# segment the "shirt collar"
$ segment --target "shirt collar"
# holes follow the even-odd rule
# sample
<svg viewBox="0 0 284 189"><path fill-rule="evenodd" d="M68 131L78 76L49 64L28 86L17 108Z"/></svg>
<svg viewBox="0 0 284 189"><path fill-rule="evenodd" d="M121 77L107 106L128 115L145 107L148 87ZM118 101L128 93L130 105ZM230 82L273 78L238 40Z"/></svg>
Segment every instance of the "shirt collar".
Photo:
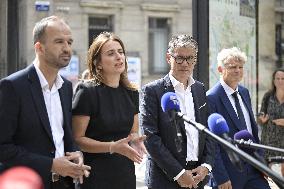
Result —
<svg viewBox="0 0 284 189"><path fill-rule="evenodd" d="M232 95L236 90L238 93L238 85L236 89L237 90L232 89L229 85L226 84L222 78L220 79L220 83L224 89L227 95L228 96Z"/></svg>
<svg viewBox="0 0 284 189"><path fill-rule="evenodd" d="M40 84L43 90L48 90L49 88L49 86L47 81L42 72L37 65L37 63L36 65L34 61L33 63L35 68L38 76L39 78ZM60 75L58 73L54 84L54 85L57 90L59 90L62 86L64 82L64 81Z"/></svg>
<svg viewBox="0 0 284 189"><path fill-rule="evenodd" d="M182 86L184 89L184 85L179 81L175 78L173 76L170 72L169 75L169 77L172 84L174 88L179 87L177 86ZM188 87L186 88L190 88L195 82L195 81L192 77L191 75L188 80L189 82L188 83Z"/></svg>

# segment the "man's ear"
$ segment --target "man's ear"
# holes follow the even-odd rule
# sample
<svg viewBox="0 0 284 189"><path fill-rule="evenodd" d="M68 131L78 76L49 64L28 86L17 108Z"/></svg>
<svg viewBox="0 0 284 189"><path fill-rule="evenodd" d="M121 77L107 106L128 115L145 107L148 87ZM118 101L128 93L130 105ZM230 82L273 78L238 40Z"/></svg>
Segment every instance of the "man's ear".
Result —
<svg viewBox="0 0 284 189"><path fill-rule="evenodd" d="M166 53L166 60L168 64L170 64L170 60L171 56L169 53Z"/></svg>
<svg viewBox="0 0 284 189"><path fill-rule="evenodd" d="M222 74L223 70L223 67L222 66L218 66L217 69L220 74Z"/></svg>
<svg viewBox="0 0 284 189"><path fill-rule="evenodd" d="M35 51L38 53L42 52L42 46L40 42L36 42L34 45Z"/></svg>

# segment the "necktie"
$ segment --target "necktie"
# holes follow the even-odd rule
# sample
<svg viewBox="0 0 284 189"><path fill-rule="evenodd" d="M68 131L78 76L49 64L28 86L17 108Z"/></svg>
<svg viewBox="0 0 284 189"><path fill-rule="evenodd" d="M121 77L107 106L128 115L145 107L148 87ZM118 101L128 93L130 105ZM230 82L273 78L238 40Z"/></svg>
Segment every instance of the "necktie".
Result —
<svg viewBox="0 0 284 189"><path fill-rule="evenodd" d="M241 126L243 129L247 129L247 128L243 112L241 108L239 100L237 95L238 93L237 91L233 93L232 96L234 97L236 109L237 111L239 121L240 119Z"/></svg>

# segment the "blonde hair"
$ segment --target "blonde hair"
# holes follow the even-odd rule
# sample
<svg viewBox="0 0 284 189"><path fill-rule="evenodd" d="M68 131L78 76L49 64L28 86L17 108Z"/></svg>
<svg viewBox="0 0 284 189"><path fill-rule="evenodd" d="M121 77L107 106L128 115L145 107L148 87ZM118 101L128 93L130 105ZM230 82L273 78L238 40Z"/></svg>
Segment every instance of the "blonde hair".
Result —
<svg viewBox="0 0 284 189"><path fill-rule="evenodd" d="M232 48L223 49L219 52L217 56L218 66L222 66L223 67L227 60L231 59L232 58L237 61L245 63L247 61L247 57L245 53L240 50L240 49L236 47L232 47Z"/></svg>

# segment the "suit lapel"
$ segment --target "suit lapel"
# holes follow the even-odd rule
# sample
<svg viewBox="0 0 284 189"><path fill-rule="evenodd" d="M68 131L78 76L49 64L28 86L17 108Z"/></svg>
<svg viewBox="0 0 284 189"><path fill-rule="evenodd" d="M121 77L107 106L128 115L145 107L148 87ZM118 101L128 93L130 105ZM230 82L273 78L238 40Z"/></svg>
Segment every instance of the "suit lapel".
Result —
<svg viewBox="0 0 284 189"><path fill-rule="evenodd" d="M168 74L164 77L164 93L169 92L175 92L174 88L170 80L170 78Z"/></svg>
<svg viewBox="0 0 284 189"><path fill-rule="evenodd" d="M63 127L65 127L67 116L68 107L67 106L67 102L66 102L64 97L67 97L68 95L66 90L65 89L65 85L63 84L61 88L59 90L60 99L63 113Z"/></svg>
<svg viewBox="0 0 284 189"><path fill-rule="evenodd" d="M243 102L246 107L247 111L248 111L251 123L251 127L253 134L257 141L259 140L258 137L258 128L255 126L258 124L256 124L253 112L249 102L249 101L248 97L247 99L244 91L240 86L239 88L239 93L242 98Z"/></svg>
<svg viewBox="0 0 284 189"><path fill-rule="evenodd" d="M202 120L200 113L201 107L202 109L205 105L206 107L206 101L207 100L203 99L207 97L202 98L203 95L200 93L203 93L203 91L200 91L200 87L199 89L196 84L194 84L191 86L191 90L194 104L195 114L195 121L199 123L201 123L201 118ZM202 156L203 148L203 144L205 141L205 134L203 132L199 132L198 137L199 143L198 147L199 147L198 153L198 157L200 157Z"/></svg>
<svg viewBox="0 0 284 189"><path fill-rule="evenodd" d="M47 133L47 134L52 142L53 142L53 139L51 129L45 103L43 95L42 90L39 79L36 72L34 65L32 65L27 68L28 74L28 78L30 82L30 87L33 99L39 116L43 126Z"/></svg>
<svg viewBox="0 0 284 189"><path fill-rule="evenodd" d="M244 92L240 87L239 90L239 94L241 97L243 102L246 107L246 108L249 113L250 119L254 116L251 115L253 115L252 111L249 105L248 99L246 98L244 97L246 97Z"/></svg>
<svg viewBox="0 0 284 189"><path fill-rule="evenodd" d="M62 86L58 91L59 91L60 99L62 108L63 116L63 120L64 138L64 143L65 151L73 151L73 144L71 128L71 121L70 123L71 117L71 102L69 101L72 95L71 93L70 95L71 90L69 88L68 90L68 84L67 86L66 82L65 80ZM70 92L68 91L70 90Z"/></svg>
<svg viewBox="0 0 284 189"><path fill-rule="evenodd" d="M164 94L168 92L175 92L174 88L170 80L169 74L167 74L164 78L164 91L163 95ZM185 128L184 122L182 121L178 121L177 123L180 127L182 130L183 134L185 134L186 133Z"/></svg>
<svg viewBox="0 0 284 189"><path fill-rule="evenodd" d="M196 121L195 119L196 122L200 122L200 111L199 111L201 106L203 105L201 103L200 105L199 98L200 100L200 95L197 88L195 87L198 85L194 84L191 87L191 91L193 99L195 112L195 117Z"/></svg>
<svg viewBox="0 0 284 189"><path fill-rule="evenodd" d="M219 86L222 89L217 91L220 91L219 94L221 100L223 104L229 115L233 121L233 123L238 123L234 125L240 130L243 130L243 126L242 128L240 121L237 116L237 114L236 114L232 105L224 89L220 83Z"/></svg>

